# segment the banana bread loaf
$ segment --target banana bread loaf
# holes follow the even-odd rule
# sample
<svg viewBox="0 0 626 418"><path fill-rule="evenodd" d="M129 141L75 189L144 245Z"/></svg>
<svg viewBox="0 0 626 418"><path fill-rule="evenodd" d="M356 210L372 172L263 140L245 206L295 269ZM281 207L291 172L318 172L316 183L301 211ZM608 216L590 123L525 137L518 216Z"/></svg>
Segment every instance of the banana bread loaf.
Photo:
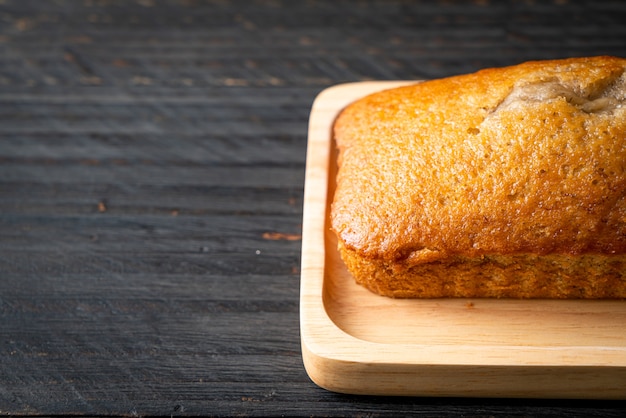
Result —
<svg viewBox="0 0 626 418"><path fill-rule="evenodd" d="M610 56L532 62L430 81L379 92L356 101L342 111L335 122L334 135L338 151L336 187L331 208L331 227L337 235L342 258L357 282L379 294L394 297L607 298L626 298L626 60Z"/></svg>

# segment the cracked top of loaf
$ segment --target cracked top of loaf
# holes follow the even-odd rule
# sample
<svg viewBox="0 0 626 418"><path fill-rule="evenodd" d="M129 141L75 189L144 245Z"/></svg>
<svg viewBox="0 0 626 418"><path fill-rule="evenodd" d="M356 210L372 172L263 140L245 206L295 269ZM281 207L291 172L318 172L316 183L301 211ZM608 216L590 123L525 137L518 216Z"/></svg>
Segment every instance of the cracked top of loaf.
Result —
<svg viewBox="0 0 626 418"><path fill-rule="evenodd" d="M335 123L334 134L339 153L337 183L331 211L331 226L344 246L367 258L418 263L435 260L451 255L480 256L486 254L583 254L587 253L626 254L626 59L611 57L590 57L547 61L533 61L510 67L487 69L471 74L429 81L376 93L355 102L342 111Z"/></svg>

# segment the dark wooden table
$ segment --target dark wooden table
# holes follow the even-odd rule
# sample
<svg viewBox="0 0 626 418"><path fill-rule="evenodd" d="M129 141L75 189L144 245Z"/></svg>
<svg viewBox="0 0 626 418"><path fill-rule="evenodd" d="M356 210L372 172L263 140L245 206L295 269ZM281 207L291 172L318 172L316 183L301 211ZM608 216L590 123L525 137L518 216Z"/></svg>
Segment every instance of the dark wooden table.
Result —
<svg viewBox="0 0 626 418"><path fill-rule="evenodd" d="M626 56L626 2L527 2L303 1L184 1L131 0L39 1L5 0L0 3L0 415L150 415L421 416L624 416L626 403L541 400L362 397L330 393L312 384L302 366L299 336L299 262L308 114L315 95L328 86L349 81L433 78L528 60L604 54Z"/></svg>

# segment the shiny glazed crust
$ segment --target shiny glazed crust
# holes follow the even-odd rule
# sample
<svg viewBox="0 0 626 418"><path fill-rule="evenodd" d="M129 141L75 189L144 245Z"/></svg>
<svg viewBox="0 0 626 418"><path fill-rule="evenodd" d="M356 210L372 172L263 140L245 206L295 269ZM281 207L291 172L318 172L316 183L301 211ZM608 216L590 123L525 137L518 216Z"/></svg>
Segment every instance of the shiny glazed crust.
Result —
<svg viewBox="0 0 626 418"><path fill-rule="evenodd" d="M369 95L346 108L335 121L335 139L339 150L337 184L331 210L331 226L339 238L341 254L356 280L377 293L398 297L477 297L626 298L626 280L623 265L626 247L626 60L612 57L593 57L551 61L534 61L510 67L483 70L476 73L425 82Z"/></svg>

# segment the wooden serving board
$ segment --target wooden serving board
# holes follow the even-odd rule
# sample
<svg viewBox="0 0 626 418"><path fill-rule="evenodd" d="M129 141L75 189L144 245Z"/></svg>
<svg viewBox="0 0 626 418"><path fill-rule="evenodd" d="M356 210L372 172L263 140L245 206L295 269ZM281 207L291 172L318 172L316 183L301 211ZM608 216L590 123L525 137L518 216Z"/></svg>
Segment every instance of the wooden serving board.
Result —
<svg viewBox="0 0 626 418"><path fill-rule="evenodd" d="M376 295L357 285L345 268L336 250L336 241L328 226L328 213L333 191L335 168L334 144L331 133L333 122L340 110L356 99L372 92L405 84L410 82L365 82L340 85L324 90L314 102L310 117L304 202L300 314L303 361L310 377L317 385L332 391L356 394L430 396L620 399L626 399L626 301L499 300L491 299L430 299L396 300Z"/></svg>

